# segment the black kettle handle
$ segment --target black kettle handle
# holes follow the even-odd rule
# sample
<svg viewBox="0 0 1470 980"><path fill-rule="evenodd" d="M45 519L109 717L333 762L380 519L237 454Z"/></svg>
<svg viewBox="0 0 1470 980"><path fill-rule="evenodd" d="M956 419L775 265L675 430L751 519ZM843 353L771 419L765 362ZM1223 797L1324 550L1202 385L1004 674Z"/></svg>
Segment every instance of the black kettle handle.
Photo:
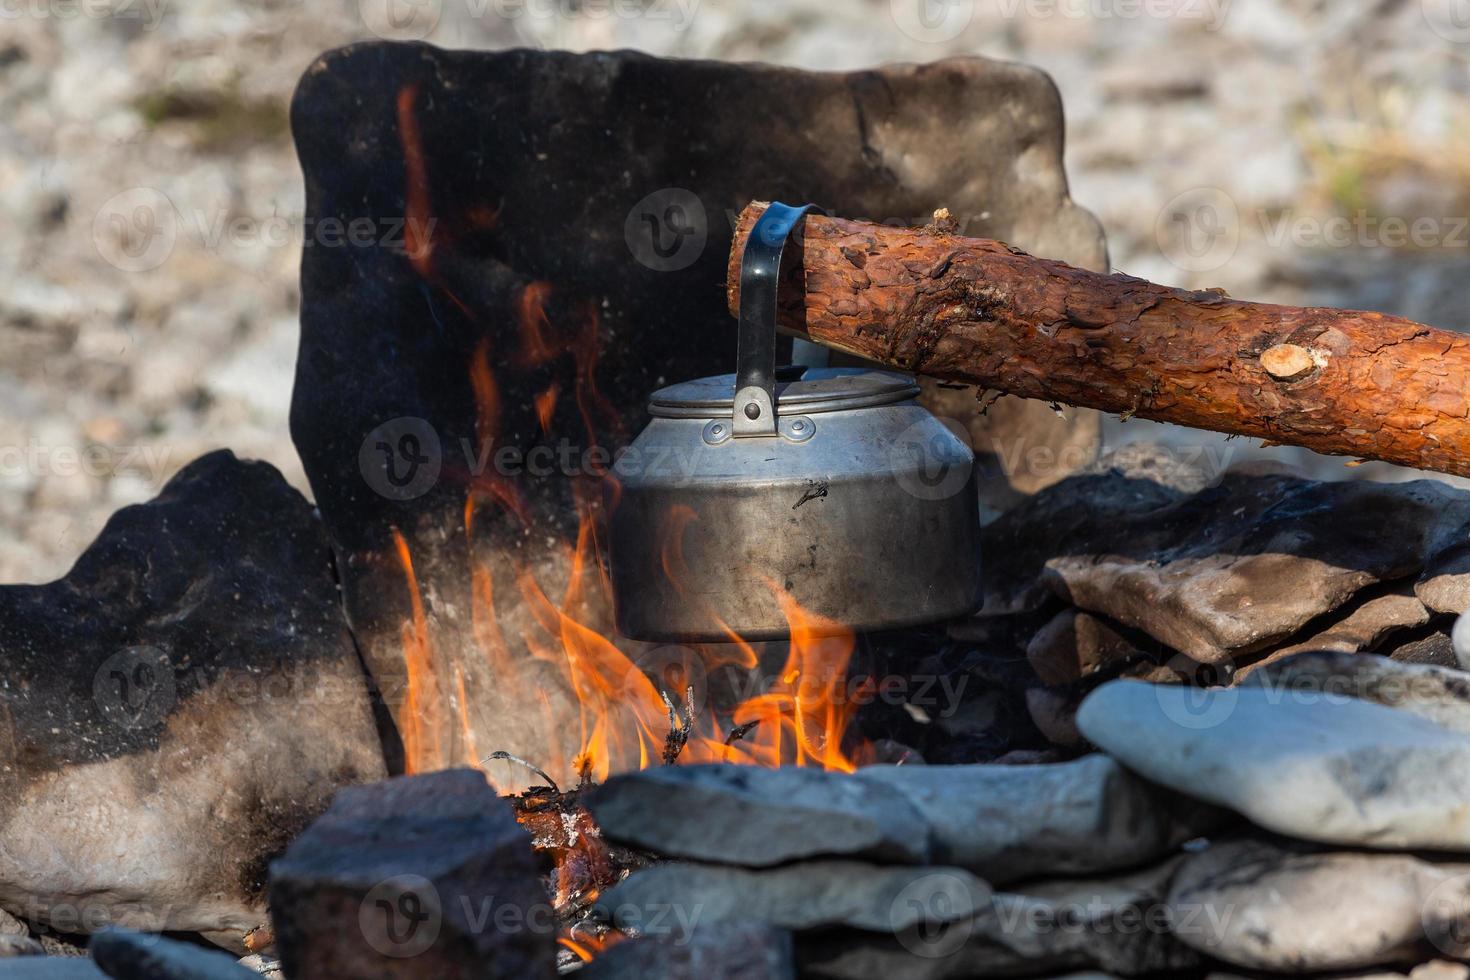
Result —
<svg viewBox="0 0 1470 980"><path fill-rule="evenodd" d="M809 211L827 213L815 205L792 206L772 201L749 233L742 260L738 324L737 368L734 392L733 436L776 436L778 430L775 393L777 310L777 295L783 250L792 231Z"/></svg>

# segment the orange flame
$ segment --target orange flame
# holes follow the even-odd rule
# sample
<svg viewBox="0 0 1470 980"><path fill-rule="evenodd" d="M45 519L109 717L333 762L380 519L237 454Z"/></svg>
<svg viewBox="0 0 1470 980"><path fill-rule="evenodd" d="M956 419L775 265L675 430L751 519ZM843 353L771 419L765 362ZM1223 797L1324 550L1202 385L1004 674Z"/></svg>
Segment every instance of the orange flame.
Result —
<svg viewBox="0 0 1470 980"><path fill-rule="evenodd" d="M847 750L857 699L848 696L847 668L856 644L852 632L805 609L781 586L752 574L752 579L772 591L791 629L784 665L773 678L761 677L758 648L727 628L728 642L690 648L658 648L659 656L675 651L654 678L593 624L588 610L610 609L610 590L598 536L601 489L593 473L571 482L579 522L574 540L561 543L570 575L555 601L530 568L508 555L509 573L472 560L469 587L469 638L486 660L482 670L455 663L443 677L432 644L430 622L407 540L395 527L391 542L406 582L409 612L400 632L407 684L399 719L409 773L438 769L457 761L478 764L478 751L498 748L475 724L476 684L488 676L514 702L544 715L544 730L554 734L570 728L573 720L559 717L536 672L551 667L576 699L576 752L566 759L550 735L544 756L532 761L563 779L584 774L601 782L614 772L662 764L672 727L691 729L678 763L726 762L765 766L798 765L852 772L861 744ZM586 449L598 448L602 432L625 442L617 413L595 384L602 331L597 309L589 304L559 304L576 312L569 324L548 312L554 292L547 282L532 282L517 300L518 343L513 352L492 352L488 336L476 346L467 371L476 409L472 428L483 452L501 437L503 399L496 364L544 384L531 404L543 435L552 438L563 381L543 375L567 368ZM476 315L434 274L430 184L416 107L419 86L409 84L397 94L397 122L405 160L406 252L413 269L473 322ZM472 556L486 508L506 514L527 532L535 526L529 504L514 481L491 466L470 474L463 516L465 543ZM556 902L587 901L587 870L610 866L606 848L590 827L563 826L565 840L554 847ZM683 703L685 688L719 668L734 667L765 686L727 711ZM664 572L676 586L690 578L682 553L683 537L699 515L682 504L667 514L660 548ZM518 598L530 622L513 637L497 614L496 603ZM621 936L568 938L562 944L586 960ZM486 208L468 217L476 228L493 228L499 214Z"/></svg>

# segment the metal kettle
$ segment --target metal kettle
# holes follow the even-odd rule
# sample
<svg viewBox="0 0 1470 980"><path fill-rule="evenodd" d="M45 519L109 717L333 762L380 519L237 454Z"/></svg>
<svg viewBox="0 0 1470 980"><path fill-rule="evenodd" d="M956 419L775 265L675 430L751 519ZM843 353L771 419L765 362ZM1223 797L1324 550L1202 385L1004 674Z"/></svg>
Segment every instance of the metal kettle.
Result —
<svg viewBox="0 0 1470 980"><path fill-rule="evenodd" d="M742 260L737 373L671 385L652 394L648 409L652 421L618 459L606 485L610 577L618 630L635 639L665 642L714 642L777 639L791 635L781 592L805 610L804 626L817 632L868 631L939 621L972 612L980 602L979 515L972 453L963 441L914 400L920 390L911 376L877 370L775 367L777 287L785 241L810 208L772 203L750 233Z"/></svg>

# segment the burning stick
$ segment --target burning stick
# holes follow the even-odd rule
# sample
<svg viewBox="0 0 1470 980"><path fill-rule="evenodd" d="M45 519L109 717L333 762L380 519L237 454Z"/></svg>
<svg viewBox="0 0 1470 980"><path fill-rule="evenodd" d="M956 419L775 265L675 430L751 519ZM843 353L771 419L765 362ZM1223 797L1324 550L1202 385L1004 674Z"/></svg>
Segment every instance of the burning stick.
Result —
<svg viewBox="0 0 1470 980"><path fill-rule="evenodd" d="M1027 397L1308 447L1318 452L1374 459L1470 477L1470 337L1383 314L1239 302L1218 291L1176 290L1119 274L1107 276L1036 258L1000 242L954 236L942 221L918 230L808 214L793 267L783 274L779 322L783 330L848 353L940 379L959 381ZM766 205L748 205L739 220L726 283L730 311L737 312L743 243Z"/></svg>

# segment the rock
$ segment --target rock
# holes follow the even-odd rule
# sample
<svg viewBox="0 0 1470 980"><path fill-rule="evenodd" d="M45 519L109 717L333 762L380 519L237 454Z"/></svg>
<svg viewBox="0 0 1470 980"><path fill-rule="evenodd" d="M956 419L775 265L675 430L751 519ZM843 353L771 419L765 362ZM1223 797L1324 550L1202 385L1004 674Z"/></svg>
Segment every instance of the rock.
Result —
<svg viewBox="0 0 1470 980"><path fill-rule="evenodd" d="M1226 474L1219 484L1192 495L1120 474L1074 477L1046 490L988 527L982 546L985 554L1006 556L987 563L987 612L1038 608L1048 590L1080 608L1149 634L1164 646L1207 664L1243 657L1281 644L1321 617L1347 606L1363 589L1417 575L1436 556L1470 533L1470 494L1431 480L1396 484L1314 482L1281 475Z"/></svg>
<svg viewBox="0 0 1470 980"><path fill-rule="evenodd" d="M1431 610L1437 613L1459 615L1470 609L1470 545L1462 545L1442 552L1425 568L1414 588L1415 595Z"/></svg>
<svg viewBox="0 0 1470 980"><path fill-rule="evenodd" d="M45 955L44 946L32 937L28 926L0 908L0 959L28 956Z"/></svg>
<svg viewBox="0 0 1470 980"><path fill-rule="evenodd" d="M941 928L909 929L888 937L841 931L797 936L798 963L803 975L848 980L938 980L979 976L1042 975L1088 967L1128 976L1151 974L1180 975L1200 967L1201 957L1170 934L1164 897L1178 860L1115 878L1048 881L1015 893L996 893L979 915Z"/></svg>
<svg viewBox="0 0 1470 980"><path fill-rule="evenodd" d="M1244 839L1218 843L1185 859L1174 878L1168 896L1172 931L1183 942L1208 955L1245 968L1293 973L1352 969L1417 960L1439 953L1459 957L1469 950L1464 941L1470 918L1470 864L1437 864L1410 855L1326 852L1290 843Z"/></svg>
<svg viewBox="0 0 1470 980"><path fill-rule="evenodd" d="M1076 726L1075 717L1081 699L1073 692L1065 689L1038 687L1027 690L1025 697L1028 711L1035 726L1052 745L1068 748L1080 747L1084 741Z"/></svg>
<svg viewBox="0 0 1470 980"><path fill-rule="evenodd" d="M4 961L0 966L0 980L107 980L107 975L98 969L90 960L82 958L26 957Z"/></svg>
<svg viewBox="0 0 1470 980"><path fill-rule="evenodd" d="M94 935L89 947L93 960L102 971L115 980L255 980L259 975L240 965L230 956L159 936L142 934L122 929L110 929Z"/></svg>
<svg viewBox="0 0 1470 980"><path fill-rule="evenodd" d="M644 980L648 978L699 978L703 980L785 980L796 977L791 933L754 922L728 922L713 929L695 930L685 943L670 942L648 937L622 941L601 953L578 973L585 980Z"/></svg>
<svg viewBox="0 0 1470 980"><path fill-rule="evenodd" d="M1470 673L1454 668L1403 663L1379 656L1323 652L1301 654L1276 662L1243 682L1270 692L1281 701L1315 697L1340 700L1354 698L1409 712L1450 730L1470 735Z"/></svg>
<svg viewBox="0 0 1470 980"><path fill-rule="evenodd" d="M345 599L366 663L385 691L403 689L402 629L415 613L392 533L404 534L423 604L423 629L440 670L416 695L418 769L471 761L495 748L546 763L568 781L581 730L567 672L527 654L525 642L561 647L516 587L519 572L529 569L547 595L566 595L578 514L574 498L595 499L596 453L624 446L643 424L646 396L663 383L732 371L736 340L721 288L734 214L754 197L818 201L840 214L894 217L918 225L946 205L970 234L1000 238L1032 252L1099 269L1107 266L1099 224L1066 196L1058 92L1042 72L1008 63L962 58L849 72L809 72L769 65L658 59L634 52L444 51L417 44L358 44L325 54L305 73L292 103L292 128L305 177L308 230L343 215L368 216L377 232L362 246L306 248L302 268L301 343L292 403L291 433L339 556ZM526 675L513 685L482 645L474 569L489 569L506 660ZM1022 405L1017 427L994 434L1006 448L1058 445L1041 427L1097 426L1093 414L1073 412L1074 424ZM541 478L483 451L492 438L495 452L567 447L570 463ZM601 636L613 636L606 596L590 573L569 616ZM956 421L975 439L979 403L971 394ZM731 100L785 107L779 114L730 113ZM503 789L525 784L525 773L507 765L492 772ZM404 217L417 218L426 255L406 246ZM465 503L473 495L481 508L468 529ZM551 711L526 710L544 694ZM1053 458L1050 476L1068 471Z"/></svg>
<svg viewBox="0 0 1470 980"><path fill-rule="evenodd" d="M931 854L929 827L914 804L882 781L857 779L847 774L802 767L772 769L718 764L652 768L615 776L592 792L588 804L605 837L671 857L761 867L817 856L848 856L917 864L927 863Z"/></svg>
<svg viewBox="0 0 1470 980"><path fill-rule="evenodd" d="M1354 609L1339 621L1306 640L1288 645L1237 671L1234 678L1241 680L1271 663L1306 651L1334 651L1352 653L1376 648L1389 634L1401 629L1423 626L1429 621L1429 613L1419 598L1406 592L1395 592L1369 599Z"/></svg>
<svg viewBox="0 0 1470 980"><path fill-rule="evenodd" d="M0 905L65 933L90 933L114 923L146 930L197 930L241 953L240 937L265 921L265 864L319 813L339 786L383 777L384 761L360 664L341 611L328 545L309 504L269 466L218 452L194 461L169 482L155 501L118 511L64 579L47 585L0 587L0 659L8 681L0 691L0 846Z"/></svg>
<svg viewBox="0 0 1470 980"><path fill-rule="evenodd" d="M462 769L401 778L338 792L327 812L307 829L271 867L270 905L283 972L292 980L393 977L484 977L549 978L555 975L556 923L541 882L530 836L518 823L511 808L477 771Z"/></svg>
<svg viewBox="0 0 1470 980"><path fill-rule="evenodd" d="M0 934L0 959L35 956L45 956L44 947L36 940L28 936L8 934Z"/></svg>
<svg viewBox="0 0 1470 980"><path fill-rule="evenodd" d="M1236 810L1260 826L1299 839L1382 848L1426 848L1470 851L1470 827L1460 816L1470 805L1470 735L1450 730L1411 713L1352 698L1300 697L1255 686L1202 690L1120 681L1103 685L1082 703L1078 725L1089 740L1147 779L1200 799Z"/></svg>
<svg viewBox="0 0 1470 980"><path fill-rule="evenodd" d="M667 863L639 870L601 895L596 905L615 926L635 933L683 943L697 928L718 928L727 921L755 920L782 930L813 930L839 926L880 933L941 924L966 919L985 907L991 893L988 884L958 868L886 866L850 861L810 861L758 870L702 864Z"/></svg>
<svg viewBox="0 0 1470 980"><path fill-rule="evenodd" d="M995 885L1028 878L1086 875L1137 866L1159 858L1199 831L1207 815L1132 775L1107 755L1095 754L1066 764L1030 766L985 766L872 767L859 770L855 779L885 784L914 804L932 828L935 863L965 868Z"/></svg>
<svg viewBox="0 0 1470 980"><path fill-rule="evenodd" d="M1409 638L1397 644L1389 644L1379 652L1393 661L1413 665L1428 665L1452 668L1463 668L1456 654L1450 633L1437 631L1415 638Z"/></svg>
<svg viewBox="0 0 1470 980"><path fill-rule="evenodd" d="M1027 658L1044 685L1055 686L1069 684L1087 676L1102 667L1125 660L1137 652L1136 646L1104 620L1076 609L1068 609L1060 613L1038 632L1027 647Z"/></svg>

